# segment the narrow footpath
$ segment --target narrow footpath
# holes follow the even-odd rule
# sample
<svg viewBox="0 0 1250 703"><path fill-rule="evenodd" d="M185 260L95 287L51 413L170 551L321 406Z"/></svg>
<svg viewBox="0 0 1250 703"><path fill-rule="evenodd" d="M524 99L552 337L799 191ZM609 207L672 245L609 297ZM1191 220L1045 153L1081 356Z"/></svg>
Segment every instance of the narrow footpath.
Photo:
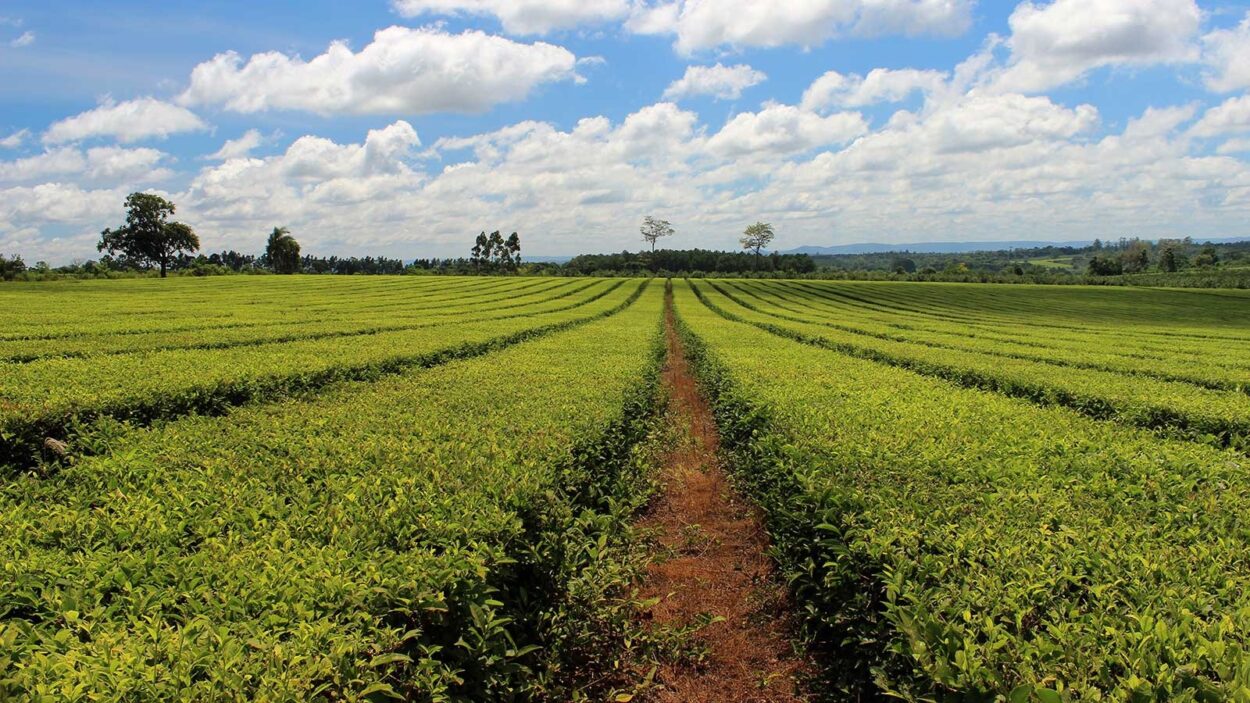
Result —
<svg viewBox="0 0 1250 703"><path fill-rule="evenodd" d="M656 624L682 627L708 617L724 618L701 629L694 637L707 655L701 662L661 665L654 680L663 687L652 699L667 703L784 703L807 700L799 691L806 661L794 651L790 637L792 628L790 604L784 589L777 584L773 563L767 555L768 539L756 510L734 491L718 458L718 435L710 406L699 392L675 329L671 299L666 302L667 360L662 379L669 394L668 420L672 424L673 444L661 458L661 493L641 525L654 531L668 558L651 565L641 586L643 598L660 598L648 615Z"/></svg>

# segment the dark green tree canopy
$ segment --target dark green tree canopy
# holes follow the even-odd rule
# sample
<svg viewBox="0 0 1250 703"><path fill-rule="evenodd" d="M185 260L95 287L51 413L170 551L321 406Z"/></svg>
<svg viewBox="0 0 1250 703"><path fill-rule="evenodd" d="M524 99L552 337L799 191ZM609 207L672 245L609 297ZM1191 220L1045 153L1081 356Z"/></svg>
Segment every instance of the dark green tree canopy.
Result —
<svg viewBox="0 0 1250 703"><path fill-rule="evenodd" d="M891 269L896 272L909 274L917 272L917 265L913 259L905 257L896 257L891 264Z"/></svg>
<svg viewBox="0 0 1250 703"><path fill-rule="evenodd" d="M521 242L518 234L514 231L506 240L498 230L488 235L484 232L480 233L475 240L475 244L471 251L470 263L474 270L490 272L498 271L505 272L515 272L521 263Z"/></svg>
<svg viewBox="0 0 1250 703"><path fill-rule="evenodd" d="M290 233L289 229L285 227L275 227L271 233L267 242L265 256L269 266L275 273L284 274L291 274L299 272L301 267L300 246Z"/></svg>
<svg viewBox="0 0 1250 703"><path fill-rule="evenodd" d="M1215 247L1207 244L1194 259L1194 264L1201 268L1208 268L1216 266L1219 261L1219 257Z"/></svg>
<svg viewBox="0 0 1250 703"><path fill-rule="evenodd" d="M1094 276L1108 276L1119 275L1123 273L1123 265L1119 258L1108 256L1094 256L1089 260L1088 267L1088 274Z"/></svg>
<svg viewBox="0 0 1250 703"><path fill-rule="evenodd" d="M1158 266L1160 271L1170 273L1178 271L1180 267L1179 257L1174 246L1167 246L1162 249L1160 254Z"/></svg>
<svg viewBox="0 0 1250 703"><path fill-rule="evenodd" d="M516 270L522 262L521 253L521 244L519 236L517 232L512 232L506 242L505 247L508 257L510 270Z"/></svg>
<svg viewBox="0 0 1250 703"><path fill-rule="evenodd" d="M25 271L28 268L20 255L14 255L7 259L4 254L0 254L0 280L11 280L17 275Z"/></svg>
<svg viewBox="0 0 1250 703"><path fill-rule="evenodd" d="M133 193L126 198L127 217L125 225L116 229L104 229L96 249L113 254L119 253L143 266L159 265L161 277L165 277L170 263L180 252L196 252L200 245L198 237L188 225L178 222L170 222L168 218L176 212L174 204L157 195L148 193Z"/></svg>

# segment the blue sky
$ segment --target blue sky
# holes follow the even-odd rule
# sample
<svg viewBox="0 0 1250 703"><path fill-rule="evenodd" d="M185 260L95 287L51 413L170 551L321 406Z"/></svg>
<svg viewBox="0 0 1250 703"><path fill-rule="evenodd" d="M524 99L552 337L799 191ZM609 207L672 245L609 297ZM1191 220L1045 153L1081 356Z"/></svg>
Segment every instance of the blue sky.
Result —
<svg viewBox="0 0 1250 703"><path fill-rule="evenodd" d="M258 251L272 226L289 225L310 253L462 256L477 230L519 230L530 254L565 254L638 248L637 222L648 213L668 218L679 231L671 246L733 247L743 226L762 218L777 225L780 247L856 242L1250 235L1250 3L1183 0L1041 0L1021 3L956 0L436 0L274 3L208 2L9 2L0 9L0 252L56 262L90 258L100 229L121 222L124 194L145 189L168 195L208 249Z"/></svg>

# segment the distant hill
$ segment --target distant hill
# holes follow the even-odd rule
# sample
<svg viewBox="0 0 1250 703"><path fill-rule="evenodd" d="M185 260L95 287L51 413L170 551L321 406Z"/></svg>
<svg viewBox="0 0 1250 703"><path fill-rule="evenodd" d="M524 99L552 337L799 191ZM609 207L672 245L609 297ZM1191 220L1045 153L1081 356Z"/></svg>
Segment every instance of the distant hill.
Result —
<svg viewBox="0 0 1250 703"><path fill-rule="evenodd" d="M1050 247L1062 247L1083 248L1092 245L1093 239L1082 241L991 241L969 242L926 242L893 244L881 243L862 243L826 246L804 246L779 252L784 254L833 255L888 253L906 251L916 253L963 253L983 251L1001 251L1017 249L1034 249ZM1250 237L1243 236L1227 238L1195 238L1198 243L1222 243L1248 241Z"/></svg>

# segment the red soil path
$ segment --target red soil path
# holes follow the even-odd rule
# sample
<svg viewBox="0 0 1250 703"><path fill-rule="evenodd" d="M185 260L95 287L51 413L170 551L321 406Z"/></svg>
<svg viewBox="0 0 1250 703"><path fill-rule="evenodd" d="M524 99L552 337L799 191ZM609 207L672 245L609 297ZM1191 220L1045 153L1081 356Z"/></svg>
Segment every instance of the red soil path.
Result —
<svg viewBox="0 0 1250 703"><path fill-rule="evenodd" d="M669 393L669 416L678 439L661 460L661 497L641 525L655 531L658 542L674 556L651 566L641 586L643 598L661 598L649 615L656 624L682 626L706 614L723 618L697 633L708 655L701 664L661 664L654 680L662 687L654 696L654 701L692 703L785 703L807 700L798 686L807 662L791 646L790 606L784 589L777 584L773 563L767 555L768 539L757 512L734 491L718 459L718 436L710 407L700 393L685 358L679 336L674 331L671 304L666 312L668 355L662 380Z"/></svg>

